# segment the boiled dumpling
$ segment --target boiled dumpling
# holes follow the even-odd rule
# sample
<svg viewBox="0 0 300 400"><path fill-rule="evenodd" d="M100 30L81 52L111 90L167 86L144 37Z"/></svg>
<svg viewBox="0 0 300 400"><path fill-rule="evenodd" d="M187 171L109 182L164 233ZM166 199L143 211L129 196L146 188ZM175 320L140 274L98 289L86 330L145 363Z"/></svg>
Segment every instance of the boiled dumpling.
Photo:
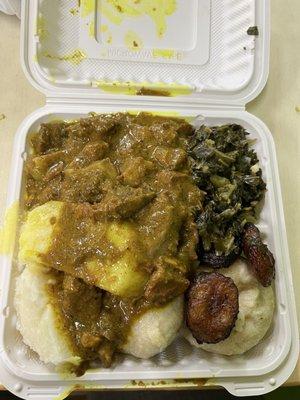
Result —
<svg viewBox="0 0 300 400"><path fill-rule="evenodd" d="M254 276L245 262L241 260L237 260L231 267L218 270L218 272L233 279L239 291L239 311L237 320L233 329L229 337L224 340L214 344L198 344L196 340L187 328L185 332L185 336L192 345L210 352L226 355L236 355L244 353L259 343L263 338L267 332L272 322L274 311L274 294L272 286L263 287Z"/></svg>
<svg viewBox="0 0 300 400"><path fill-rule="evenodd" d="M147 359L163 351L167 346L171 344L176 337L183 321L183 296L179 296L164 306L159 308L154 308L147 311L132 324L126 343L122 348L123 352L140 358Z"/></svg>
<svg viewBox="0 0 300 400"><path fill-rule="evenodd" d="M22 335L24 343L37 353L43 362L58 365L67 363L70 364L79 365L81 360L73 346L67 330L64 327L64 321L57 303L49 290L49 285L54 284L56 279L54 274L36 265L32 265L25 268L16 281L15 304L18 320L18 329Z"/></svg>

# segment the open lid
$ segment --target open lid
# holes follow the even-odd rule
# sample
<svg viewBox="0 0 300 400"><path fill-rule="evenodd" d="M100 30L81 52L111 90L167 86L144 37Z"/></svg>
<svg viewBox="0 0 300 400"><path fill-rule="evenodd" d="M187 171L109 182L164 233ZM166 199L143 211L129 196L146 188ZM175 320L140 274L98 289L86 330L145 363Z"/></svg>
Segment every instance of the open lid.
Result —
<svg viewBox="0 0 300 400"><path fill-rule="evenodd" d="M159 101L178 101L206 105L243 106L258 95L265 85L268 73L269 47L269 0L251 0L70 0L66 1L26 0L23 4L22 33L22 59L25 72L34 86L51 98L65 97L69 98L108 99L119 99L124 95L160 96Z"/></svg>

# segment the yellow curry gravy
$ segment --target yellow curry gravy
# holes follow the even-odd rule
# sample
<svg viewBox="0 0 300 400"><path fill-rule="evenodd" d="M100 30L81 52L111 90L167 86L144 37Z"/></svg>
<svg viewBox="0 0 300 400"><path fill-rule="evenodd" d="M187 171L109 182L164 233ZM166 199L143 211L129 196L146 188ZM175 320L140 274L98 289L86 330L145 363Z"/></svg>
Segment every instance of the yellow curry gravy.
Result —
<svg viewBox="0 0 300 400"><path fill-rule="evenodd" d="M115 352L126 340L130 325L135 318L150 307L161 306L184 292L189 284L188 277L189 269L196 257L197 232L193 220L194 212L201 208L201 194L191 178L187 153L187 142L193 131L192 126L182 119L157 116L145 113L134 115L119 113L95 115L72 122L54 122L41 125L40 130L31 137L33 153L26 162L26 208L31 209L51 200L64 201L63 211L59 221L53 220L55 224L54 240L49 252L43 256L45 264L57 271L57 283L50 288L63 314L66 328L72 337L72 342L85 361L99 359L104 367L110 366ZM114 260L121 256L122 251L111 247L106 237L106 221L116 221L129 224L138 232L138 240L133 242L131 250L139 261L137 267L147 278L143 291L134 297L118 297L93 285L95 277L85 269L86 260L92 257L100 263L105 259Z"/></svg>

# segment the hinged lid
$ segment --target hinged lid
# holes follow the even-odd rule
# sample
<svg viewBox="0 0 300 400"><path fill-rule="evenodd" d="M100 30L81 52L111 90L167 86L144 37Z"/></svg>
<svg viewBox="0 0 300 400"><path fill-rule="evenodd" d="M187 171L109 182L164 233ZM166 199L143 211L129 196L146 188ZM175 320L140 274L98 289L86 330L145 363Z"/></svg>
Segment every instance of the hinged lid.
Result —
<svg viewBox="0 0 300 400"><path fill-rule="evenodd" d="M256 97L263 88L267 79L269 52L269 0L188 0L121 0L71 0L63 2L58 0L25 0L23 4L22 33L22 59L25 72L33 85L54 101L63 98L68 99L85 98L94 101L117 100L124 96L144 95L143 102L151 101L150 96L159 96L159 101L164 103L179 102L210 105L243 107L246 103Z"/></svg>

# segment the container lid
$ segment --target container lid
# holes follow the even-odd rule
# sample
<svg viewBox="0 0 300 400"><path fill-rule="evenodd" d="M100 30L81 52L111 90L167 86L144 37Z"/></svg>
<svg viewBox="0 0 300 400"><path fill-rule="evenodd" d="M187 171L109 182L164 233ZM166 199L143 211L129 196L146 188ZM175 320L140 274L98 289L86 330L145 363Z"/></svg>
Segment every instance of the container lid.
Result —
<svg viewBox="0 0 300 400"><path fill-rule="evenodd" d="M22 57L24 69L32 84L49 97L120 99L122 95L160 96L160 101L181 101L207 105L213 104L243 106L261 91L267 79L269 51L269 2L254 0L140 0L72 0L66 1L26 0L23 4L22 35Z"/></svg>

